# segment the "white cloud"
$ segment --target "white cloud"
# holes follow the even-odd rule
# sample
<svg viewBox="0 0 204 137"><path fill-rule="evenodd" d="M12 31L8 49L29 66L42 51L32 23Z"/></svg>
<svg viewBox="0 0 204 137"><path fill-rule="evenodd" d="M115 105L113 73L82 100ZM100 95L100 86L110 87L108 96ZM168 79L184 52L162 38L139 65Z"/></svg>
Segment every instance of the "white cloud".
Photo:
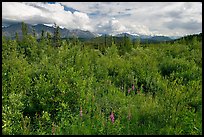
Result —
<svg viewBox="0 0 204 137"><path fill-rule="evenodd" d="M97 32L110 33L114 34L115 33L126 32L146 34L152 34L175 35L179 34L182 35L200 32L202 31L202 3L198 2L131 2L61 2L53 4L44 3L40 2L27 2L23 3L15 2L10 3L2 2L2 18L3 22L7 22L24 21L30 23L45 23L49 24L55 22L59 25L63 26L67 28L75 28L84 29ZM76 10L75 12L65 11L64 8L66 6ZM178 27L175 26L178 24Z"/></svg>
<svg viewBox="0 0 204 137"><path fill-rule="evenodd" d="M145 35L153 35L152 31L151 33L148 27L144 25L136 24L125 24L121 22L121 21L114 18L111 19L107 21L108 20L102 20L102 21L98 23L97 27L96 32L101 33L99 32L106 33L114 35L116 34L125 32L133 34L134 33Z"/></svg>
<svg viewBox="0 0 204 137"><path fill-rule="evenodd" d="M2 18L3 22L14 21L22 22L23 21L27 23L35 24L38 23L49 24L53 24L54 22L58 25L63 26L70 29L74 29L76 28L86 30L92 30L92 28L90 25L90 20L87 14L85 13L80 12L76 12L76 11L73 13L69 11L65 11L63 6L59 3L53 4L44 3L40 2L26 2L22 3L18 2L12 2L6 3L8 2L3 2L2 5Z"/></svg>
<svg viewBox="0 0 204 137"><path fill-rule="evenodd" d="M22 21L31 16L40 15L41 13L42 12L38 9L33 7L31 7L22 3L16 2L11 3L9 2L10 3L3 2L2 5L2 19L6 19L17 20Z"/></svg>
<svg viewBox="0 0 204 137"><path fill-rule="evenodd" d="M93 31L93 29L92 29L89 17L86 13L79 12L75 11L73 14L74 18L74 23L77 24L77 25L82 27L83 29Z"/></svg>
<svg viewBox="0 0 204 137"><path fill-rule="evenodd" d="M135 31L136 33L149 34L177 35L179 33L174 30L167 28L164 24L167 22L174 22L175 26L178 22L181 26L181 22L192 22L192 20L202 24L202 3L196 2L138 2L107 2L109 3L101 2L93 2L79 3L73 2L65 3L64 1L63 5L69 6L76 9L91 15L90 18L97 23L92 23L97 31L108 31L107 28L111 29L110 31L113 33L123 29L122 28L126 28L126 31ZM189 29L186 25L185 28L178 29L180 35L183 35L187 33L193 33L189 25ZM112 23L109 23L109 27L107 26L109 21L110 22L112 18L118 19L118 23L110 25ZM197 26L198 30L202 31L202 26ZM103 22L107 22L106 26ZM120 26L124 26L120 28L119 30Z"/></svg>

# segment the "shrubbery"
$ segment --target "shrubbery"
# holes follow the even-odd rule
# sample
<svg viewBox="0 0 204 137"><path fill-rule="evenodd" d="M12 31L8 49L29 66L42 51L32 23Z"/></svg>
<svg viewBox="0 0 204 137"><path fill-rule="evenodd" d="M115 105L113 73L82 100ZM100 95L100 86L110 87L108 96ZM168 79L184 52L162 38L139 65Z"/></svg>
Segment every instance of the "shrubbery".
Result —
<svg viewBox="0 0 204 137"><path fill-rule="evenodd" d="M86 134L185 134L202 134L202 62L201 43L194 38L194 43L189 44L186 40L184 44L180 42L162 44L140 45L133 47L129 46L127 51L122 49L113 44L107 47L103 52L98 49L87 47L78 41L77 43L61 41L61 47L54 47L51 43L50 39L45 39L41 41L37 42L33 36L26 36L22 41L10 40L2 37L2 130L3 134ZM114 122L109 118L112 112L114 116Z"/></svg>

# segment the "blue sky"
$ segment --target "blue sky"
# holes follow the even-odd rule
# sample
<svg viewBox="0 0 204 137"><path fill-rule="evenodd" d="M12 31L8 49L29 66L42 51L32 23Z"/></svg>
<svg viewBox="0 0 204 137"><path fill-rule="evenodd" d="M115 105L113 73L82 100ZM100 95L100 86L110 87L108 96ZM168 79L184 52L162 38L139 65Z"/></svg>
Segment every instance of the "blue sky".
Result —
<svg viewBox="0 0 204 137"><path fill-rule="evenodd" d="M51 24L56 23L60 26L70 29L77 29L88 30L92 32L99 33L116 34L124 32L132 33L136 34L153 35L180 36L188 34L198 33L202 32L202 2L7 2L2 2L2 25L7 25L23 21L30 24Z"/></svg>

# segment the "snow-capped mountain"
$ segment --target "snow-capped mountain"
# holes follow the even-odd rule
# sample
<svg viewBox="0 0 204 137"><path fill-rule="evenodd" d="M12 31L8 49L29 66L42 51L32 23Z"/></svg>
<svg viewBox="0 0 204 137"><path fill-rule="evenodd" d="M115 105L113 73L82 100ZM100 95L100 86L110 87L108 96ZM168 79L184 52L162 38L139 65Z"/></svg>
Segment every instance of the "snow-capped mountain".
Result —
<svg viewBox="0 0 204 137"><path fill-rule="evenodd" d="M79 29L67 29L63 27L60 27L60 33L62 38L66 38L73 37L89 39L97 37L102 37L105 35L109 36L111 34L98 34L93 32L81 30ZM149 40L152 41L169 41L180 37L178 36L171 36L173 37L162 36L142 35L137 33L123 32L125 33L121 33L113 35L115 37L122 37L126 36L130 38L131 40L135 40L139 38L140 38L141 41ZM33 29L35 30L37 38L40 38L42 30L44 30L45 33L49 32L52 36L54 33L54 28L52 24L39 24L33 25L27 24L28 28L28 34L32 34L33 33ZM15 33L17 32L20 38L22 36L21 25L21 23L17 23L9 26L3 26L2 24L2 35L7 37L14 38L15 38Z"/></svg>
<svg viewBox="0 0 204 137"><path fill-rule="evenodd" d="M93 38L99 36L95 33L93 33L89 31L86 31L78 29L74 29L70 30L62 27L60 27L60 33L62 38L74 37L83 38ZM35 30L37 38L40 38L42 30L44 30L45 33L49 32L52 36L54 33L54 27L51 25L45 24L47 25L42 24L38 24L34 25L27 24L28 28L28 34L32 34L33 33L33 29ZM20 38L22 36L21 23L16 23L18 24L14 24L7 27L2 27L2 35L7 37L14 38L16 33L17 32Z"/></svg>

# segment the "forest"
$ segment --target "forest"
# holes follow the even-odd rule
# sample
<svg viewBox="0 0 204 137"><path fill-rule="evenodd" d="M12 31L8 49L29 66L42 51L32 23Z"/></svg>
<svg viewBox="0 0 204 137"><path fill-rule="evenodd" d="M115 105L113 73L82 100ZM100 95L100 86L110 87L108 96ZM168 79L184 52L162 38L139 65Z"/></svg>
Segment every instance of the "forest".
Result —
<svg viewBox="0 0 204 137"><path fill-rule="evenodd" d="M23 38L19 38L16 32L16 38L12 40L2 36L2 134L5 135L202 135L202 34L189 36L171 42L151 43L142 43L138 40L133 42L127 37L121 38L121 43L119 44L112 39L107 43L99 43L97 44L85 43L76 38L70 39L61 39L57 25L54 36L50 36L49 34L42 31L42 35L40 39L36 40L35 33L27 34L26 25L22 23Z"/></svg>

